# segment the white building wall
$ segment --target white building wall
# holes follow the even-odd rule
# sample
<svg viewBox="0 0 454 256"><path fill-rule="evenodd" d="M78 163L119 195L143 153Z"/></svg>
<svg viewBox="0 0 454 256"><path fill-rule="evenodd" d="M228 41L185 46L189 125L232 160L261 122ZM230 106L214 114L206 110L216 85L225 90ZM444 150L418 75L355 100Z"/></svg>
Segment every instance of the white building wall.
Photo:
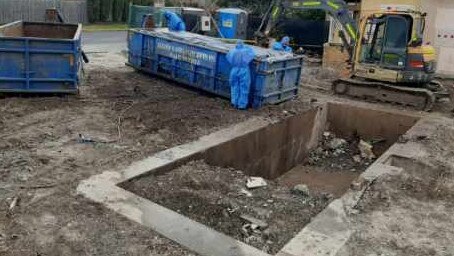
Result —
<svg viewBox="0 0 454 256"><path fill-rule="evenodd" d="M437 73L450 77L454 77L454 1L450 0L423 0L422 5L423 12L427 12L427 18L425 42L431 44L436 48L438 55L438 64Z"/></svg>

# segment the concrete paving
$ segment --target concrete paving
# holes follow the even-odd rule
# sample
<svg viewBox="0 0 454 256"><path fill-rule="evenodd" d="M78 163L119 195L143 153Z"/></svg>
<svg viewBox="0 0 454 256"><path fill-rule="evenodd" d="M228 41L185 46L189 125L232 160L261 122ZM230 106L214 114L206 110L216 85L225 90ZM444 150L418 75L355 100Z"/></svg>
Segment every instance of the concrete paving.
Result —
<svg viewBox="0 0 454 256"><path fill-rule="evenodd" d="M82 36L82 40L83 46L84 51L89 54L92 53L118 53L127 49L127 31L101 31L99 32L84 32Z"/></svg>

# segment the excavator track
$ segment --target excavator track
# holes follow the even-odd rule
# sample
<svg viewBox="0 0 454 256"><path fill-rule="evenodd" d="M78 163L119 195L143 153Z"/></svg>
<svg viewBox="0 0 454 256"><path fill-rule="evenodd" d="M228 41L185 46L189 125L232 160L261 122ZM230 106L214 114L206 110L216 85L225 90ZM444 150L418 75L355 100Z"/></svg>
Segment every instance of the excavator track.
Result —
<svg viewBox="0 0 454 256"><path fill-rule="evenodd" d="M351 79L340 79L333 82L332 88L335 94L358 98L368 101L376 101L413 107L419 110L430 111L437 99L436 94L428 89L396 86L391 85L384 83L370 81Z"/></svg>

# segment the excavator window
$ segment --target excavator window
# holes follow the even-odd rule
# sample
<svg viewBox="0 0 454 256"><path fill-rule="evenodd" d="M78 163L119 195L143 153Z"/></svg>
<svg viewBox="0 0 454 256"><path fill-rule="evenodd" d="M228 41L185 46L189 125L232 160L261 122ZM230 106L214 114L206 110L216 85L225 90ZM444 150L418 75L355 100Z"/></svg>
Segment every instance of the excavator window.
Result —
<svg viewBox="0 0 454 256"><path fill-rule="evenodd" d="M360 62L367 63L376 64L389 69L402 69L405 67L405 63L407 51L407 46L411 39L411 35L412 19L405 16L395 15L385 15L379 18L371 18L367 21L363 39L361 43L361 51Z"/></svg>
<svg viewBox="0 0 454 256"><path fill-rule="evenodd" d="M393 69L404 69L405 67L407 56L407 46L411 39L411 32L412 26L408 16L391 15L386 17L386 37L384 45L382 59L381 64L384 68Z"/></svg>
<svg viewBox="0 0 454 256"><path fill-rule="evenodd" d="M362 47L361 62L372 63L379 63L381 60L385 31L386 21L383 19L377 19L369 19L366 26L366 31L364 37L362 41Z"/></svg>

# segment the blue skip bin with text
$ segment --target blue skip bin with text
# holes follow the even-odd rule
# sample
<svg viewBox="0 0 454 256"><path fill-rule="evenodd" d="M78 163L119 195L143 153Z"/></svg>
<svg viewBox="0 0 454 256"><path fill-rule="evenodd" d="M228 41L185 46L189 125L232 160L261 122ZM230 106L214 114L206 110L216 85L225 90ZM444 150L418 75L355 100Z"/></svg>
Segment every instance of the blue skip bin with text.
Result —
<svg viewBox="0 0 454 256"><path fill-rule="evenodd" d="M139 29L131 29L128 36L128 64L138 70L170 79L177 82L230 99L229 75L231 68L226 59L226 53L236 45L224 43L219 39L186 32L171 32L166 29L158 29L151 31ZM267 104L274 104L294 98L298 95L302 65L302 57L287 53L279 52L264 48L254 47L257 56L251 64L251 74L252 80L250 98L251 106L257 108Z"/></svg>

